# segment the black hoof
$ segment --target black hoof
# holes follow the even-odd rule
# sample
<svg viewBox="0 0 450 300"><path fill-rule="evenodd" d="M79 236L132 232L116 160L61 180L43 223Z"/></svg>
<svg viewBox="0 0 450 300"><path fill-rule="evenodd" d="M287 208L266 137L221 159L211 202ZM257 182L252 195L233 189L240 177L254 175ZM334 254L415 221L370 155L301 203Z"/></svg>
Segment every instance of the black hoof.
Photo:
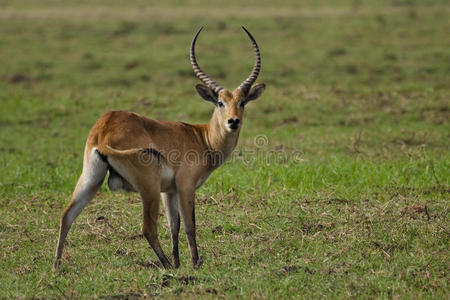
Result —
<svg viewBox="0 0 450 300"><path fill-rule="evenodd" d="M193 264L194 269L196 269L200 268L203 264L203 259L200 257L197 261L197 262Z"/></svg>
<svg viewBox="0 0 450 300"><path fill-rule="evenodd" d="M53 271L57 271L59 268L61 264L61 259L56 259L53 264Z"/></svg>

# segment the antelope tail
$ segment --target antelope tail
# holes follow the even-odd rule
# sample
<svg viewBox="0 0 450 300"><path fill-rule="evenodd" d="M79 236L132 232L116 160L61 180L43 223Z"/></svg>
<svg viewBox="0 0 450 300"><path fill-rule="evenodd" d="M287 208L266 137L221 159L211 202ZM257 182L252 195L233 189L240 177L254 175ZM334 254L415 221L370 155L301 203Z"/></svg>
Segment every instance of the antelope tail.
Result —
<svg viewBox="0 0 450 300"><path fill-rule="evenodd" d="M101 149L98 149L99 154L105 157L109 156L116 157L122 157L134 155L149 154L155 155L160 162L161 158L165 159L164 158L164 156L157 150L153 148L134 148L123 150L115 149L108 145L104 146L106 147L101 147Z"/></svg>
<svg viewBox="0 0 450 300"><path fill-rule="evenodd" d="M141 148L134 148L123 150L115 149L108 145L102 147L98 147L97 151L102 155L104 156L121 157L133 155L138 154L146 150L147 149Z"/></svg>

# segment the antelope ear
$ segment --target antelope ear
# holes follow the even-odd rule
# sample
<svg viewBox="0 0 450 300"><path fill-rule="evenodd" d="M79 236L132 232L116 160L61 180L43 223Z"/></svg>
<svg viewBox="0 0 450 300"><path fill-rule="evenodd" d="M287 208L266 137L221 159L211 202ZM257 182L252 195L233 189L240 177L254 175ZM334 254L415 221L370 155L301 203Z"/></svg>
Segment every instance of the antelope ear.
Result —
<svg viewBox="0 0 450 300"><path fill-rule="evenodd" d="M213 90L206 86L202 84L197 84L196 87L196 89L199 95L205 100L214 103L212 104L216 104L218 100L218 96Z"/></svg>
<svg viewBox="0 0 450 300"><path fill-rule="evenodd" d="M265 84L261 83L263 84L258 84L252 87L247 96L245 100L245 102L248 102L256 99L264 92L265 88Z"/></svg>

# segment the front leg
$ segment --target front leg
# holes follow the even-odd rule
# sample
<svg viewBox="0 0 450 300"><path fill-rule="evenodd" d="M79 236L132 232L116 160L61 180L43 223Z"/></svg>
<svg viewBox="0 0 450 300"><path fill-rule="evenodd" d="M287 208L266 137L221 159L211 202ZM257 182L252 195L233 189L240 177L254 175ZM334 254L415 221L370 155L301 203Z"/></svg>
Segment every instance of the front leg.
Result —
<svg viewBox="0 0 450 300"><path fill-rule="evenodd" d="M180 208L183 219L184 226L190 250L191 257L194 268L199 267L202 263L202 259L199 259L197 246L196 241L196 236L195 213L195 190L193 185L188 187L179 189L180 202Z"/></svg>
<svg viewBox="0 0 450 300"><path fill-rule="evenodd" d="M147 185L143 184L137 183L137 187L140 192L143 204L143 234L154 251L165 269L171 268L171 265L165 254L162 249L158 238L157 229L157 222L159 215L160 193L159 186L159 182L155 183L153 182Z"/></svg>
<svg viewBox="0 0 450 300"><path fill-rule="evenodd" d="M175 268L178 268L180 266L178 244L178 238L180 226L179 203L179 198L177 193L161 193L166 212L167 219L169 227L171 232L172 246L172 252L174 263Z"/></svg>

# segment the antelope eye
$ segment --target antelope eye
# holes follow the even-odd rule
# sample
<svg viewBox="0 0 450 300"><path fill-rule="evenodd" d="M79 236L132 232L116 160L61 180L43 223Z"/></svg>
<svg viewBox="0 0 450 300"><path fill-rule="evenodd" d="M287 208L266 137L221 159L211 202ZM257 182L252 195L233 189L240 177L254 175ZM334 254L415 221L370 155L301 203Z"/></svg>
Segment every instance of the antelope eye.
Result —
<svg viewBox="0 0 450 300"><path fill-rule="evenodd" d="M219 101L218 103L218 107L221 107L219 108L224 107L224 105L222 101Z"/></svg>
<svg viewBox="0 0 450 300"><path fill-rule="evenodd" d="M243 108L244 108L245 104L245 101L241 101L240 103L240 107Z"/></svg>

